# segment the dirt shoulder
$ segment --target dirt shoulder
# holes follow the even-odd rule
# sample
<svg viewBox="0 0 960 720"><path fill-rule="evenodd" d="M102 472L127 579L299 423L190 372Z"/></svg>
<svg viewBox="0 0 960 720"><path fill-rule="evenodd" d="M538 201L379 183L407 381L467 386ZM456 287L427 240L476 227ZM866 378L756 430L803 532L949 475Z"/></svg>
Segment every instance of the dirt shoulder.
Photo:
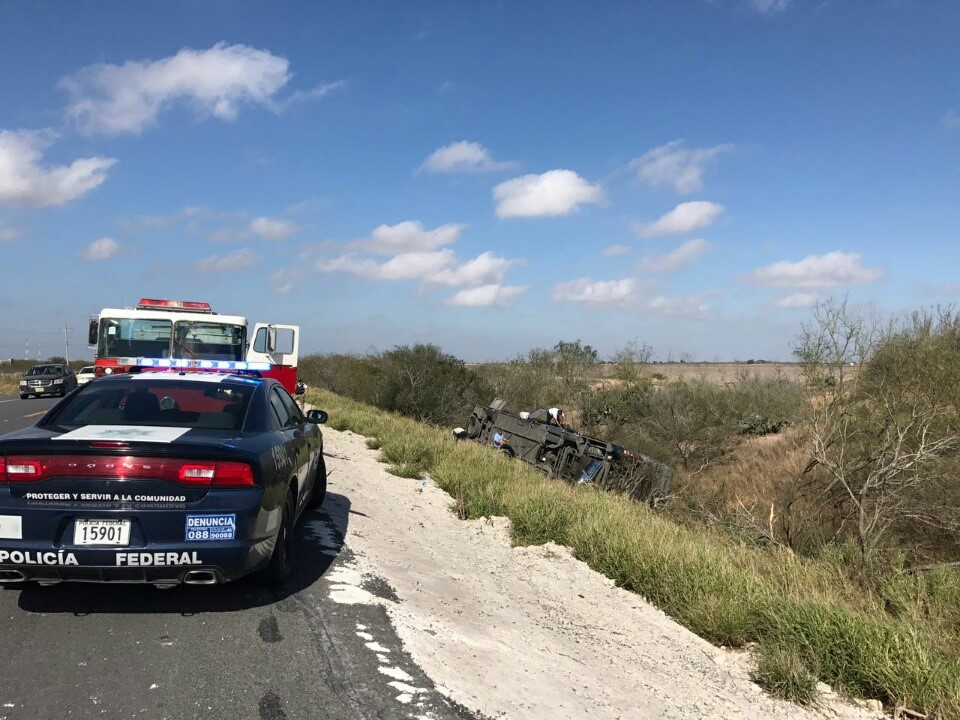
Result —
<svg viewBox="0 0 960 720"><path fill-rule="evenodd" d="M749 660L745 655L716 648L685 629L640 597L620 589L559 546L511 547L507 519L460 522L451 510L452 498L429 482L390 476L360 435L324 429L330 490L350 499L350 518L345 541L352 554L351 562L334 570L331 598L339 602L384 605L406 650L442 691L467 708L493 718L757 718L873 718L884 717L828 698L820 708L809 710L769 698L749 678ZM416 687L401 687L401 701L416 697ZM387 672L390 658L381 658Z"/></svg>

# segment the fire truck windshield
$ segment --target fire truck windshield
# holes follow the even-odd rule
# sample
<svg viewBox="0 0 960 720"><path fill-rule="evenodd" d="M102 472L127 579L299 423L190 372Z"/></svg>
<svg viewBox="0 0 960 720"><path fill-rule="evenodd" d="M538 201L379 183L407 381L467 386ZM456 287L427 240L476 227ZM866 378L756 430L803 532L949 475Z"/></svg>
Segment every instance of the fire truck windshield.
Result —
<svg viewBox="0 0 960 720"><path fill-rule="evenodd" d="M172 332L172 323L168 320L155 320L124 318L102 318L99 324L97 354L99 358L114 357L169 357Z"/></svg>
<svg viewBox="0 0 960 720"><path fill-rule="evenodd" d="M97 352L98 358L123 357L228 360L244 360L246 330L245 326L207 321L167 320L157 319L117 318L102 317L99 323Z"/></svg>
<svg viewBox="0 0 960 720"><path fill-rule="evenodd" d="M175 322L173 359L243 360L245 352L245 327L208 321L179 321Z"/></svg>

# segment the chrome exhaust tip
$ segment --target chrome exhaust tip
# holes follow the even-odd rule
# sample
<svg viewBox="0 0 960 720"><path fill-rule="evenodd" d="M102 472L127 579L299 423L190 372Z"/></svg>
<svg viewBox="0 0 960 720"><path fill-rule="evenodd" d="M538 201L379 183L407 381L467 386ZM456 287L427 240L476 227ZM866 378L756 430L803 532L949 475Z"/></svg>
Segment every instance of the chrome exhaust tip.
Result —
<svg viewBox="0 0 960 720"><path fill-rule="evenodd" d="M0 582L8 582L12 583L19 582L23 582L27 580L26 576L20 570L0 570Z"/></svg>
<svg viewBox="0 0 960 720"><path fill-rule="evenodd" d="M217 584L218 580L216 573L210 570L194 570L186 573L183 580L184 584L193 585L212 585Z"/></svg>

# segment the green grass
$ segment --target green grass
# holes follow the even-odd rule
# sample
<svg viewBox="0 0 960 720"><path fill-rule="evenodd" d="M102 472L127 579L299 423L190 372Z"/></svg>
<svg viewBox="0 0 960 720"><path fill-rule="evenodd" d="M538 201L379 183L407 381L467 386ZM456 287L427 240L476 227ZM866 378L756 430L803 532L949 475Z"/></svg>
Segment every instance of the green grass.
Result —
<svg viewBox="0 0 960 720"><path fill-rule="evenodd" d="M769 691L772 695L806 705L812 704L817 700L816 677L807 666L795 649L786 649L776 646L760 646L756 652L757 668L754 677L757 683Z"/></svg>
<svg viewBox="0 0 960 720"><path fill-rule="evenodd" d="M749 547L714 529L678 525L644 506L620 496L549 479L523 464L475 443L454 441L446 432L321 391L311 391L309 400L330 413L332 426L373 438L393 473L411 477L427 474L454 498L454 509L463 519L500 515L511 518L515 545L538 544L550 540L571 547L577 557L624 588L641 594L697 634L716 643L731 646L759 643L760 678L771 691L799 701L810 701L810 681L821 680L846 693L949 718L960 718L960 609L960 576L947 572L909 577L896 567L878 568L867 583L850 571L842 553L826 554L818 560L802 560L783 550Z"/></svg>

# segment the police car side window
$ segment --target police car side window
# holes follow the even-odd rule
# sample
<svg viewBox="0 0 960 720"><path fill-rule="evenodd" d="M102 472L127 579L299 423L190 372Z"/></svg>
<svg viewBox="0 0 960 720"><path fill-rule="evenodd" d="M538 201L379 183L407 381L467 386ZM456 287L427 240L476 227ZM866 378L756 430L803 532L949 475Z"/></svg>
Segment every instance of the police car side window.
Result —
<svg viewBox="0 0 960 720"><path fill-rule="evenodd" d="M272 390L269 396L271 411L271 419L276 426L276 429L282 429L288 426L290 419L289 414L276 390Z"/></svg>
<svg viewBox="0 0 960 720"><path fill-rule="evenodd" d="M303 414L299 407L287 392L278 389L275 391L281 398L291 420L294 425L302 425L305 421Z"/></svg>

